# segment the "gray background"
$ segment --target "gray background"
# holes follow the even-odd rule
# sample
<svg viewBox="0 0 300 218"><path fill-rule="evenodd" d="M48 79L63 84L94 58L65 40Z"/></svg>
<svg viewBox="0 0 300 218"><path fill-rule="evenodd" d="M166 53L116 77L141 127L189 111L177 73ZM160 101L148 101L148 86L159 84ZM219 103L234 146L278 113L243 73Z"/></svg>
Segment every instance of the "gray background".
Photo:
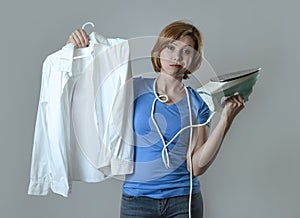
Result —
<svg viewBox="0 0 300 218"><path fill-rule="evenodd" d="M87 21L93 21L96 25L96 30L106 36L129 38L141 36L157 35L163 27L173 21L183 19L191 20L203 33L206 57L218 73L258 66L263 67L261 76L246 108L236 119L225 141L218 157L206 174L200 177L205 201L205 218L266 218L299 217L300 176L298 167L300 150L299 135L299 66L299 4L295 1L254 0L172 1L147 1L131 0L123 1L69 0L1 1L0 9L1 45L1 93L1 118L0 199L0 217L7 218L13 217L40 218L118 217L120 200L121 181L111 180L96 184L73 183L73 193L68 199L52 194L47 197L27 196L32 145L40 85L42 63L46 56L62 47L70 33ZM139 71L142 64L137 63L133 70Z"/></svg>

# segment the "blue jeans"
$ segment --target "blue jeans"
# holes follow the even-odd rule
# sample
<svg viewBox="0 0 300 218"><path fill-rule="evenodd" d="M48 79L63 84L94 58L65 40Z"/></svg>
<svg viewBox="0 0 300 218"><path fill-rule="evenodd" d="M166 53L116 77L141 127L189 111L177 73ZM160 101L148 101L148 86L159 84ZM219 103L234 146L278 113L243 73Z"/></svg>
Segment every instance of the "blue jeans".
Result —
<svg viewBox="0 0 300 218"><path fill-rule="evenodd" d="M184 218L189 218L189 196L181 196L169 198L161 199L154 199L147 197L140 197L128 196L123 194L121 204L121 212L120 217L123 218ZM202 197L201 192L192 196L192 200L191 209L192 218L203 218L203 201Z"/></svg>

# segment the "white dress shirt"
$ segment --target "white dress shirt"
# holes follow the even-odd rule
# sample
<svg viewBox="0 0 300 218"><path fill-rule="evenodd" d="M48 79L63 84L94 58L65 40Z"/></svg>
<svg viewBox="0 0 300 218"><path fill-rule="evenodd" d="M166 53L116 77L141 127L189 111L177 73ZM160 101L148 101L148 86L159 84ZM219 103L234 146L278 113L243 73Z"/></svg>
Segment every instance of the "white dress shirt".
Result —
<svg viewBox="0 0 300 218"><path fill-rule="evenodd" d="M58 51L48 56L43 63L42 77L40 95L34 137L28 194L35 195L47 195L50 190L65 197L71 192L72 181L99 182L111 177L133 173L133 133L127 130L131 128L132 114L133 90L131 80L131 71L129 59L129 46L127 40L119 39L107 39L97 33L91 33L89 47L76 49L72 44L68 44Z"/></svg>

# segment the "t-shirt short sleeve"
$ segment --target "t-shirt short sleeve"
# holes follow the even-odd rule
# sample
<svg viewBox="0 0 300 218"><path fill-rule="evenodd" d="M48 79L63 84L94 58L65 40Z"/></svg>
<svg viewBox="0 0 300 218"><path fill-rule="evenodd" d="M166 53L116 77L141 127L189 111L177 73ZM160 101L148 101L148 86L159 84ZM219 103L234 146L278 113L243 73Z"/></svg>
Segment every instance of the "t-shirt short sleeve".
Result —
<svg viewBox="0 0 300 218"><path fill-rule="evenodd" d="M188 87L191 94L192 100L197 114L196 118L197 120L197 124L202 124L206 122L210 116L211 115L211 111L210 111L208 106L197 92L193 89L189 87ZM209 126L210 126L210 123L206 124Z"/></svg>

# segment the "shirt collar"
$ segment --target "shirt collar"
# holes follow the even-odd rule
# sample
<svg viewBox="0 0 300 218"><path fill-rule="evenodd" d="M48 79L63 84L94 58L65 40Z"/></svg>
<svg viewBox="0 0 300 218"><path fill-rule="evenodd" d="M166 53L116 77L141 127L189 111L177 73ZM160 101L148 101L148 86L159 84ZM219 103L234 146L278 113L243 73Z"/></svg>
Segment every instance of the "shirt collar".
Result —
<svg viewBox="0 0 300 218"><path fill-rule="evenodd" d="M108 45L108 40L103 36L96 32L93 32L89 35L90 39L90 46L95 44L99 44Z"/></svg>

